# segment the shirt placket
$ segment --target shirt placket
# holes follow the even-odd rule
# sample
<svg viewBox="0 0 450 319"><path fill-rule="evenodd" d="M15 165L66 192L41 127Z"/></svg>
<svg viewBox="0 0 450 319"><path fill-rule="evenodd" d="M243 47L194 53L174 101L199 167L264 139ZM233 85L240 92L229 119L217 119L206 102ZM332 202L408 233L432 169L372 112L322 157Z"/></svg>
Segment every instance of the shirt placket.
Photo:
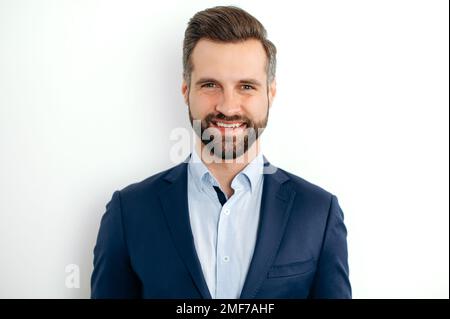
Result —
<svg viewBox="0 0 450 319"><path fill-rule="evenodd" d="M233 220L234 222L233 215L235 213L233 209L233 203L239 198L242 187L239 183L234 187L235 194L225 202L220 212L217 232L216 269L216 298L221 299L238 298L233 293L236 289L240 275L238 262L235 257L234 251L235 245L239 244L235 242L236 234L233 233Z"/></svg>

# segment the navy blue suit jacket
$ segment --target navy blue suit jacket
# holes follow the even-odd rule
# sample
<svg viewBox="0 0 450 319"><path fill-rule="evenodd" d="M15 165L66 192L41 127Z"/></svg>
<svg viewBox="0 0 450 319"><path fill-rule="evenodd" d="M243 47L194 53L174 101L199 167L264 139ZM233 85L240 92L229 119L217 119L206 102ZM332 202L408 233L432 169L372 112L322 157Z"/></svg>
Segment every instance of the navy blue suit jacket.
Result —
<svg viewBox="0 0 450 319"><path fill-rule="evenodd" d="M189 220L187 189L187 165L186 161L174 167L114 193L102 218L96 245L94 249L94 269L91 279L91 297L96 298L211 298L195 248ZM341 209L335 196L304 180L272 165L265 158L265 166L275 173L265 175L256 245L244 286L240 298L351 298L347 253L346 230Z"/></svg>

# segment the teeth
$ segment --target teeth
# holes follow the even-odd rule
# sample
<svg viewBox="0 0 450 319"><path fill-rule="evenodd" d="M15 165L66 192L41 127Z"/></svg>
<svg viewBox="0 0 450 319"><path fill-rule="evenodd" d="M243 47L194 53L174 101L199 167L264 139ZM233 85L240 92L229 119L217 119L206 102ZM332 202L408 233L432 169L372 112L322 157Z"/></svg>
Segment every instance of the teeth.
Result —
<svg viewBox="0 0 450 319"><path fill-rule="evenodd" d="M242 125L244 123L237 123L229 124L218 122L215 124L220 127L229 128L236 128Z"/></svg>

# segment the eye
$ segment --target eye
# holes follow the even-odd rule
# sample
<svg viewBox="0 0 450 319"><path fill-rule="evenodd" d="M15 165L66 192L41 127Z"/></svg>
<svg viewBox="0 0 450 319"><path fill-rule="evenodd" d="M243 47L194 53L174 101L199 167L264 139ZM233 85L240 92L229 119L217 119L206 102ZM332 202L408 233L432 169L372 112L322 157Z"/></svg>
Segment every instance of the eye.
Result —
<svg viewBox="0 0 450 319"><path fill-rule="evenodd" d="M240 87L244 90L253 90L254 88L253 86L246 84L245 84Z"/></svg>
<svg viewBox="0 0 450 319"><path fill-rule="evenodd" d="M211 82L207 82L209 83L202 84L201 87L204 88L215 88L216 86L216 84Z"/></svg>

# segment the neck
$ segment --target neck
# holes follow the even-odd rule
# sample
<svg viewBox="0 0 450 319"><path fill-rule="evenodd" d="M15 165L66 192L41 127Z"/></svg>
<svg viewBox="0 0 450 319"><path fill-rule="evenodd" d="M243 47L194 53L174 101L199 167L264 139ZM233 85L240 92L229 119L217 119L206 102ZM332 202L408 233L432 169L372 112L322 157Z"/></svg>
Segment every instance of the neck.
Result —
<svg viewBox="0 0 450 319"><path fill-rule="evenodd" d="M221 158L216 157L205 150L205 145L204 146L197 136L197 142L195 146L195 150L205 165L220 184L221 187L227 194L229 198L234 192L231 187L231 183L235 176L245 168L253 159L257 157L260 152L260 144L258 138L249 149L242 155L236 159L224 160Z"/></svg>

